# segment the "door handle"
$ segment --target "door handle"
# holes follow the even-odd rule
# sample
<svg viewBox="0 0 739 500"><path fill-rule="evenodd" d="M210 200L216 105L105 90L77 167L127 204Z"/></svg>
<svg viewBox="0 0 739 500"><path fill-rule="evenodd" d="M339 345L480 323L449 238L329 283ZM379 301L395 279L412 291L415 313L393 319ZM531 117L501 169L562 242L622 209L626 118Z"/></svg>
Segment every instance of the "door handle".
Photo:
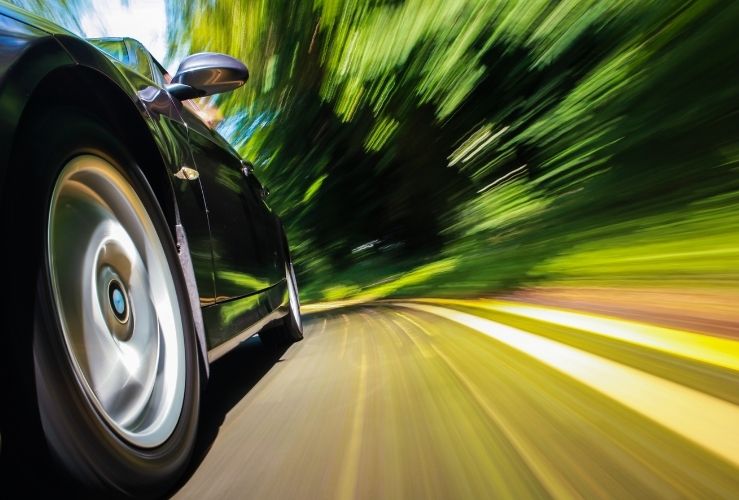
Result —
<svg viewBox="0 0 739 500"><path fill-rule="evenodd" d="M199 172L191 167L186 166L182 166L180 170L175 173L174 176L180 179L190 181L197 180L199 177Z"/></svg>
<svg viewBox="0 0 739 500"><path fill-rule="evenodd" d="M245 177L249 177L253 174L254 170L254 166L251 162L245 161L242 160L242 173L243 173Z"/></svg>
<svg viewBox="0 0 739 500"><path fill-rule="evenodd" d="M248 178L253 177L252 187L258 187L257 191L259 195L262 200L266 200L270 193L269 189L265 186L262 186L253 174L254 172L254 165L250 162L242 160L242 172L244 176ZM253 184L256 183L256 186Z"/></svg>

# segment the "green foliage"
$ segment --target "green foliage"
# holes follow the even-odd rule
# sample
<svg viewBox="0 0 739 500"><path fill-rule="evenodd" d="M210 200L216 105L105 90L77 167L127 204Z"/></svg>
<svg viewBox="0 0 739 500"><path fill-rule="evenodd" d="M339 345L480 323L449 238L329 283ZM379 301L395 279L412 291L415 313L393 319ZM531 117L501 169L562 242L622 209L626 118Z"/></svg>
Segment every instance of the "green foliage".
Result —
<svg viewBox="0 0 739 500"><path fill-rule="evenodd" d="M736 219L739 147L739 83L734 66L739 57L735 34L739 21L739 3L727 0L662 1L526 0L316 0L307 3L280 0L167 0L170 58L206 50L227 52L248 62L252 80L241 90L213 98L226 117L219 128L244 156L255 162L259 177L272 189L271 204L284 217L300 277L309 299L358 296L478 293L542 282L649 282L712 285L736 282L739 223ZM97 6L86 0L13 1L79 32L80 13Z"/></svg>
<svg viewBox="0 0 739 500"><path fill-rule="evenodd" d="M92 8L92 0L7 0L8 2L54 22L74 33L82 34L82 29L80 23L81 14L86 11Z"/></svg>
<svg viewBox="0 0 739 500"><path fill-rule="evenodd" d="M466 1L432 0L380 1L318 0L307 2L236 0L198 0L184 5L169 1L170 19L179 21L170 33L171 49L226 51L247 61L253 74L245 89L217 100L228 115L222 128L243 154L255 160L259 175L273 188L275 208L285 216L301 274L313 297L367 294L371 283L411 275L435 258L454 259L454 270L386 289L390 294L480 292L545 280L609 279L635 277L656 280L686 274L704 282L720 280L736 257L729 248L738 243L732 217L739 180L737 175L739 80L730 77L739 54L734 32L739 23L739 3L728 1ZM375 253L351 252L371 241L379 241ZM688 255L682 252L690 240L701 249ZM712 199L710 212L692 208ZM641 250L652 258L636 259ZM728 249L713 254L710 247Z"/></svg>

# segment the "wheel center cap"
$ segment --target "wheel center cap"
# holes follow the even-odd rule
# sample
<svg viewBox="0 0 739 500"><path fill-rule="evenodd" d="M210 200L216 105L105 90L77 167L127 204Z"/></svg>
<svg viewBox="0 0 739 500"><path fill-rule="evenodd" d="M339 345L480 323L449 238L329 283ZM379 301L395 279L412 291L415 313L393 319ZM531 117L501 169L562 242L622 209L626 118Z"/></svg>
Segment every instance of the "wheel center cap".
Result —
<svg viewBox="0 0 739 500"><path fill-rule="evenodd" d="M128 319L129 312L128 301L124 290L121 284L116 280L112 280L109 285L108 294L110 305L116 319L122 323L125 323Z"/></svg>

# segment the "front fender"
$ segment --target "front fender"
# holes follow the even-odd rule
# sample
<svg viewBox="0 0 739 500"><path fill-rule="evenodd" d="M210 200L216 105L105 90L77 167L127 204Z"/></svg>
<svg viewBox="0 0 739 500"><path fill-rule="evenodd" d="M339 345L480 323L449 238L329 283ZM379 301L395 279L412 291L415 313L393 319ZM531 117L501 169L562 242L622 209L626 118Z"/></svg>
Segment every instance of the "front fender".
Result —
<svg viewBox="0 0 739 500"><path fill-rule="evenodd" d="M0 15L0 193L4 192L7 170L18 125L33 91L48 74L56 69L72 65L76 62L57 40L46 32L14 19Z"/></svg>

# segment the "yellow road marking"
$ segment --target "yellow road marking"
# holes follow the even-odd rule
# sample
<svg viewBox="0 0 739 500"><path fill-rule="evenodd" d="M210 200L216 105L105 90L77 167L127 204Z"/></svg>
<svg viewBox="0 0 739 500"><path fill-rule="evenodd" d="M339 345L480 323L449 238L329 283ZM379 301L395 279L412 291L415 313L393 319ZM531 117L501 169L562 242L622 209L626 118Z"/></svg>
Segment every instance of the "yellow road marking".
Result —
<svg viewBox="0 0 739 500"><path fill-rule="evenodd" d="M734 370L739 371L739 342L733 340L668 328L650 325L586 313L571 312L550 307L535 306L503 301L481 300L424 299L420 302L427 303L468 306L512 314L584 331L654 349L671 354Z"/></svg>
<svg viewBox="0 0 739 500"><path fill-rule="evenodd" d="M735 430L739 420L739 407L725 401L629 367L524 331L469 314L436 306L414 303L398 303L403 306L441 316L473 329L524 353L619 402L720 456L735 466L739 466L739 433Z"/></svg>

